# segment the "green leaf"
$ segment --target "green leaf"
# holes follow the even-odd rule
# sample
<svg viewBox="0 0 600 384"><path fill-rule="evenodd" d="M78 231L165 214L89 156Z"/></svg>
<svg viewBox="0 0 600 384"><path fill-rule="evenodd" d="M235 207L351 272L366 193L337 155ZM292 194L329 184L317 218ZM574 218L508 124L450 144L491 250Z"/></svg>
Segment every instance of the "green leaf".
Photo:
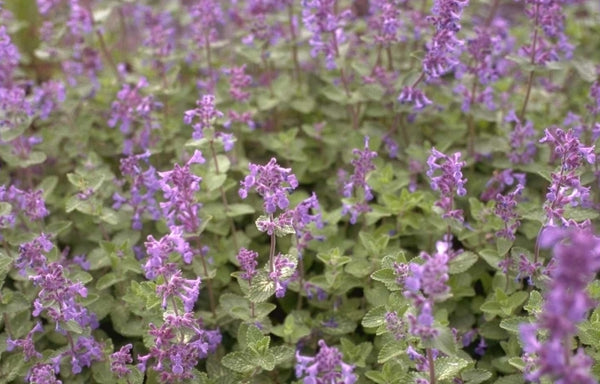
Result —
<svg viewBox="0 0 600 384"><path fill-rule="evenodd" d="M457 352L457 346L453 335L450 329L446 327L438 328L438 335L436 336L428 342L423 342L427 347L430 342L431 346L443 352L449 356L454 356Z"/></svg>
<svg viewBox="0 0 600 384"><path fill-rule="evenodd" d="M461 370L465 368L469 365L469 361L456 357L438 357L434 362L436 376L440 381L444 380L448 380L453 378L459 374Z"/></svg>
<svg viewBox="0 0 600 384"><path fill-rule="evenodd" d="M295 351L294 349L285 345L280 346L276 346L270 349L270 351L274 356L276 365L278 365L292 361L294 359Z"/></svg>
<svg viewBox="0 0 600 384"><path fill-rule="evenodd" d="M97 280L96 285L97 290L102 290L107 288L121 281L123 281L127 279L126 277L122 276L121 277L117 276L114 272L108 272Z"/></svg>
<svg viewBox="0 0 600 384"><path fill-rule="evenodd" d="M498 379L493 383L495 384L523 384L526 382L525 381L522 374L513 374L515 375L510 375L502 377Z"/></svg>
<svg viewBox="0 0 600 384"><path fill-rule="evenodd" d="M394 272L391 268L385 268L376 271L371 274L371 278L376 281L380 281L385 285L388 290L393 291L397 291L403 289L397 282L396 279L397 278Z"/></svg>
<svg viewBox="0 0 600 384"><path fill-rule="evenodd" d="M22 355L23 354L16 353L4 357L1 359L0 370L0 383L9 383L14 381L20 376L25 376L25 366L26 362Z"/></svg>
<svg viewBox="0 0 600 384"><path fill-rule="evenodd" d="M268 274L265 270L260 270L257 274L252 280L248 296L249 300L255 303L263 302L269 299L275 292L275 286L274 282L270 279Z"/></svg>
<svg viewBox="0 0 600 384"><path fill-rule="evenodd" d="M517 334L519 333L519 328L521 324L529 323L530 319L527 317L523 317L515 316L517 317L512 317L505 319L503 319L500 323L500 327L512 333Z"/></svg>
<svg viewBox="0 0 600 384"><path fill-rule="evenodd" d="M373 328L378 327L385 324L385 316L387 312L385 306L379 306L373 308L367 312L363 318L361 323L363 327L369 328Z"/></svg>
<svg viewBox="0 0 600 384"><path fill-rule="evenodd" d="M227 215L229 217L235 217L247 215L256 213L255 212L255 208L247 204L231 204L228 206Z"/></svg>
<svg viewBox="0 0 600 384"><path fill-rule="evenodd" d="M512 246L514 242L506 239L502 237L496 237L496 243L497 247L498 255L502 256L507 254Z"/></svg>
<svg viewBox="0 0 600 384"><path fill-rule="evenodd" d="M467 251L461 253L451 260L448 265L448 272L451 274L456 274L461 273L466 271L473 265L478 261L478 256L472 252Z"/></svg>
<svg viewBox="0 0 600 384"><path fill-rule="evenodd" d="M244 374L249 373L256 369L257 365L254 360L254 356L251 355L251 353L244 351L235 351L229 353L223 357L221 361L224 366L232 371Z"/></svg>
<svg viewBox="0 0 600 384"><path fill-rule="evenodd" d="M58 177L56 176L49 176L45 178L38 185L36 189L43 191L42 196L46 199L47 199L55 188L58 182Z"/></svg>
<svg viewBox="0 0 600 384"><path fill-rule="evenodd" d="M386 343L380 350L376 361L380 364L382 364L400 355L405 353L405 351L397 341L393 340Z"/></svg>
<svg viewBox="0 0 600 384"><path fill-rule="evenodd" d="M484 382L492 377L492 373L486 370L480 369L469 369L461 372L461 378L465 384L479 384Z"/></svg>

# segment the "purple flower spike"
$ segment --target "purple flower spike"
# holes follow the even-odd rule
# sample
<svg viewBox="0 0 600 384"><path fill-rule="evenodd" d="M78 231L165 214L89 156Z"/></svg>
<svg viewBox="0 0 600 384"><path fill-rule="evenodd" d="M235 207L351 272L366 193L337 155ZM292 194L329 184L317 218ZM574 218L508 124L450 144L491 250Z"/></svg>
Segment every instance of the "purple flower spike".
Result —
<svg viewBox="0 0 600 384"><path fill-rule="evenodd" d="M467 164L460 160L461 152L454 153L451 157L444 154L432 147L430 156L427 161L429 168L426 174L431 180L431 188L435 191L439 191L442 197L434 204L444 210L443 218L451 217L463 222L463 214L462 210L455 210L453 207L455 193L459 196L466 196L466 190L464 186L467 181L462 174L462 168Z"/></svg>
<svg viewBox="0 0 600 384"><path fill-rule="evenodd" d="M134 361L131 355L131 351L133 347L132 344L127 344L118 351L110 355L111 365L111 371L117 375L117 377L121 378L127 376L131 371L125 364L130 364Z"/></svg>
<svg viewBox="0 0 600 384"><path fill-rule="evenodd" d="M238 261L243 272L241 278L249 281L257 274L256 268L258 264L257 257L258 259L258 253L254 251L243 248L241 248L236 257Z"/></svg>
<svg viewBox="0 0 600 384"><path fill-rule="evenodd" d="M350 198L354 195L358 201L352 204L343 204L342 214L350 213L351 217L350 222L355 225L359 214L371 211L367 203L374 198L371 189L366 180L368 173L376 169L372 160L377 156L377 152L369 150L369 137L365 135L364 142L364 150L354 149L353 152L355 156L351 163L354 168L354 173L344 182L342 191L343 197Z"/></svg>
<svg viewBox="0 0 600 384"><path fill-rule="evenodd" d="M288 193L299 185L294 173L293 175L290 168L283 168L278 165L276 159L272 158L267 164L263 166L251 163L249 165L250 174L246 176L244 180L240 182L239 196L244 199L248 196L248 192L253 189L263 198L264 202L263 206L266 213L273 214L278 209L285 209L289 206Z"/></svg>
<svg viewBox="0 0 600 384"><path fill-rule="evenodd" d="M325 383L348 384L354 384L358 378L353 374L354 366L343 362L341 353L337 348L327 346L324 340L319 340L318 344L320 349L318 353L313 357L301 356L297 350L296 355L296 366L295 370L297 379L304 377L304 383L311 384Z"/></svg>
<svg viewBox="0 0 600 384"><path fill-rule="evenodd" d="M197 108L185 112L184 117L184 123L193 127L194 131L192 137L195 139L200 139L204 137L204 130L213 126L214 120L224 116L222 112L216 109L215 100L214 95L204 95L202 98L196 101ZM194 120L198 120L195 123Z"/></svg>
<svg viewBox="0 0 600 384"><path fill-rule="evenodd" d="M554 264L551 283L545 297L545 302L542 312L535 323L520 326L520 334L527 356L532 359L532 364L528 365L525 376L527 380L537 382L543 377L548 377L552 382L568 384L593 384L597 383L592 374L591 369L592 361L580 348L574 356L569 341L577 332L577 325L586 319L589 311L595 304L587 292L587 287L600 269L600 238L596 237L590 230L573 228L547 228L541 233L540 244L544 247L552 247ZM537 335L537 331L545 331L547 336L540 341Z"/></svg>
<svg viewBox="0 0 600 384"><path fill-rule="evenodd" d="M164 284L157 285L156 290L157 294L162 297L162 305L163 309L167 309L168 300L173 297L177 296L182 300L185 312L192 312L194 305L198 298L201 280L199 277L194 280L187 279L183 279L181 271L176 271L175 273L169 276L165 276L166 280Z"/></svg>

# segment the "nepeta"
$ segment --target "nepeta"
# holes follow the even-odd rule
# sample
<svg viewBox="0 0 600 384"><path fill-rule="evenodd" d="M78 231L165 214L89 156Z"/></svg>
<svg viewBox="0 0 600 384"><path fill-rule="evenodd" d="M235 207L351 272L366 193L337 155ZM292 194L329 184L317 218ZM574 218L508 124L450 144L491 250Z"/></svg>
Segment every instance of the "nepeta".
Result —
<svg viewBox="0 0 600 384"><path fill-rule="evenodd" d="M577 331L577 325L587 317L587 313L594 304L588 295L586 288L600 268L600 241L591 231L572 228L564 229L549 226L542 233L539 241L542 248L553 247L554 270L551 275L552 279L542 312L535 323L521 326L520 333L525 353L534 358L535 365L529 367L525 377L529 380L537 381L546 376L558 383L571 384L590 384L598 382L593 378L590 369L593 361L580 348L574 356L572 352L574 345L570 342ZM541 341L536 334L541 330L547 331L547 338Z"/></svg>
<svg viewBox="0 0 600 384"><path fill-rule="evenodd" d="M343 197L348 198L355 197L355 201L343 204L342 214L350 214L350 223L355 224L359 215L370 211L368 204L374 197L371 188L367 182L367 175L376 168L372 160L377 156L377 152L369 150L369 137L365 135L364 142L364 149L360 150L356 148L353 151L355 158L351 161L354 171L343 184Z"/></svg>
<svg viewBox="0 0 600 384"><path fill-rule="evenodd" d="M276 159L272 158L267 164L263 166L251 163L249 165L250 174L245 177L240 183L239 195L242 199L246 198L251 190L255 190L264 200L263 206L266 214L273 214L278 209L286 209L289 205L289 201L287 196L290 191L298 187L298 182L294 174L292 174L290 168L283 168L278 165Z"/></svg>
<svg viewBox="0 0 600 384"><path fill-rule="evenodd" d="M296 355L296 365L295 372L297 378L303 378L304 384L323 384L327 383L346 384L352 384L356 382L357 376L353 374L354 366L345 363L342 359L343 357L337 348L327 346L324 340L318 340L319 351L314 357L302 356L297 350Z"/></svg>
<svg viewBox="0 0 600 384"><path fill-rule="evenodd" d="M463 161L459 161L461 157L461 152L455 153L451 156L446 155L432 147L431 154L427 161L429 169L426 173L431 181L431 186L432 190L440 192L441 198L434 204L443 210L442 218L453 218L462 222L464 220L462 210L458 209L454 209L454 195L463 196L467 193L464 186L467 181L462 174L462 169L467 163Z"/></svg>

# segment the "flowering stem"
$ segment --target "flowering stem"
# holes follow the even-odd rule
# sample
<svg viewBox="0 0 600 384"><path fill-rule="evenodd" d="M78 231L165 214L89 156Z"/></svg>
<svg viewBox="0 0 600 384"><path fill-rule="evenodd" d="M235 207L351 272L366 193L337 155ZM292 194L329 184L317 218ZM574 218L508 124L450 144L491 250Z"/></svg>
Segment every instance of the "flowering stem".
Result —
<svg viewBox="0 0 600 384"><path fill-rule="evenodd" d="M236 232L235 224L233 218L227 217L230 223L230 227L232 234L232 239L235 250L239 249ZM214 147L214 140L210 140L210 144L211 154L215 167L216 175L220 174L218 159L216 155L216 151ZM222 186L220 186L219 190L221 197L224 207L226 213L230 211L228 201L224 190Z"/></svg>
<svg viewBox="0 0 600 384"><path fill-rule="evenodd" d="M205 48L207 60L207 66L211 80L212 82L212 71L213 73L212 67L211 50L209 36L205 36Z"/></svg>
<svg viewBox="0 0 600 384"><path fill-rule="evenodd" d="M271 234L270 244L269 261L269 271L272 273L274 270L274 260L275 256L276 240L276 236L274 232L273 234ZM272 212L269 216L270 223L273 223L274 220Z"/></svg>
<svg viewBox="0 0 600 384"><path fill-rule="evenodd" d="M200 252L200 256L204 274L206 278L206 283L209 295L209 302L212 314L214 319L216 319L215 301L212 286L212 281L209 276L207 267L204 255ZM196 236L196 246L199 251L201 248L200 242L200 238Z"/></svg>
<svg viewBox="0 0 600 384"><path fill-rule="evenodd" d="M391 71L395 70L394 69L393 64L393 58L391 48L389 45L386 49L387 57L388 70Z"/></svg>
<svg viewBox="0 0 600 384"><path fill-rule="evenodd" d="M535 64L535 57L537 41L538 30L539 8L539 3L536 3L535 8L535 12L534 33L532 45L531 54L530 64L533 65ZM523 120L526 110L528 103L533 82L534 78L534 71L533 68L530 72L528 81L526 94L523 105L520 115L520 119Z"/></svg>
<svg viewBox="0 0 600 384"><path fill-rule="evenodd" d="M427 349L427 355L429 370L429 384L436 384L435 368L434 363L433 354L431 349Z"/></svg>
<svg viewBox="0 0 600 384"><path fill-rule="evenodd" d="M292 48L292 55L294 66L294 71L296 80L300 85L300 68L298 58L297 40L295 28L294 23L294 15L293 4L291 1L288 10L288 15L290 31Z"/></svg>
<svg viewBox="0 0 600 384"><path fill-rule="evenodd" d="M354 130L358 130L358 111L356 110L354 105L348 105L347 109L352 121L352 125ZM349 100L351 96L349 88L349 83L347 78L343 67L340 67L340 75L343 87L347 97ZM333 31L332 36L336 58L340 58L338 43L336 34Z"/></svg>

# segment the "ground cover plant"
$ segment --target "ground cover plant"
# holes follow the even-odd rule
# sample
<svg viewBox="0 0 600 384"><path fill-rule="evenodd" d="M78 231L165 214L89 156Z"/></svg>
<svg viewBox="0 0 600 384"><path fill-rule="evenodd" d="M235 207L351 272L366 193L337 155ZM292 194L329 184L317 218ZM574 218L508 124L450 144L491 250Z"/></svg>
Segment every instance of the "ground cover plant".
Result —
<svg viewBox="0 0 600 384"><path fill-rule="evenodd" d="M3 0L0 11L0 383L167 383L442 384L597 383L600 377L600 239L597 235L600 203L600 174L596 143L600 135L600 3L592 0L165 0Z"/></svg>

